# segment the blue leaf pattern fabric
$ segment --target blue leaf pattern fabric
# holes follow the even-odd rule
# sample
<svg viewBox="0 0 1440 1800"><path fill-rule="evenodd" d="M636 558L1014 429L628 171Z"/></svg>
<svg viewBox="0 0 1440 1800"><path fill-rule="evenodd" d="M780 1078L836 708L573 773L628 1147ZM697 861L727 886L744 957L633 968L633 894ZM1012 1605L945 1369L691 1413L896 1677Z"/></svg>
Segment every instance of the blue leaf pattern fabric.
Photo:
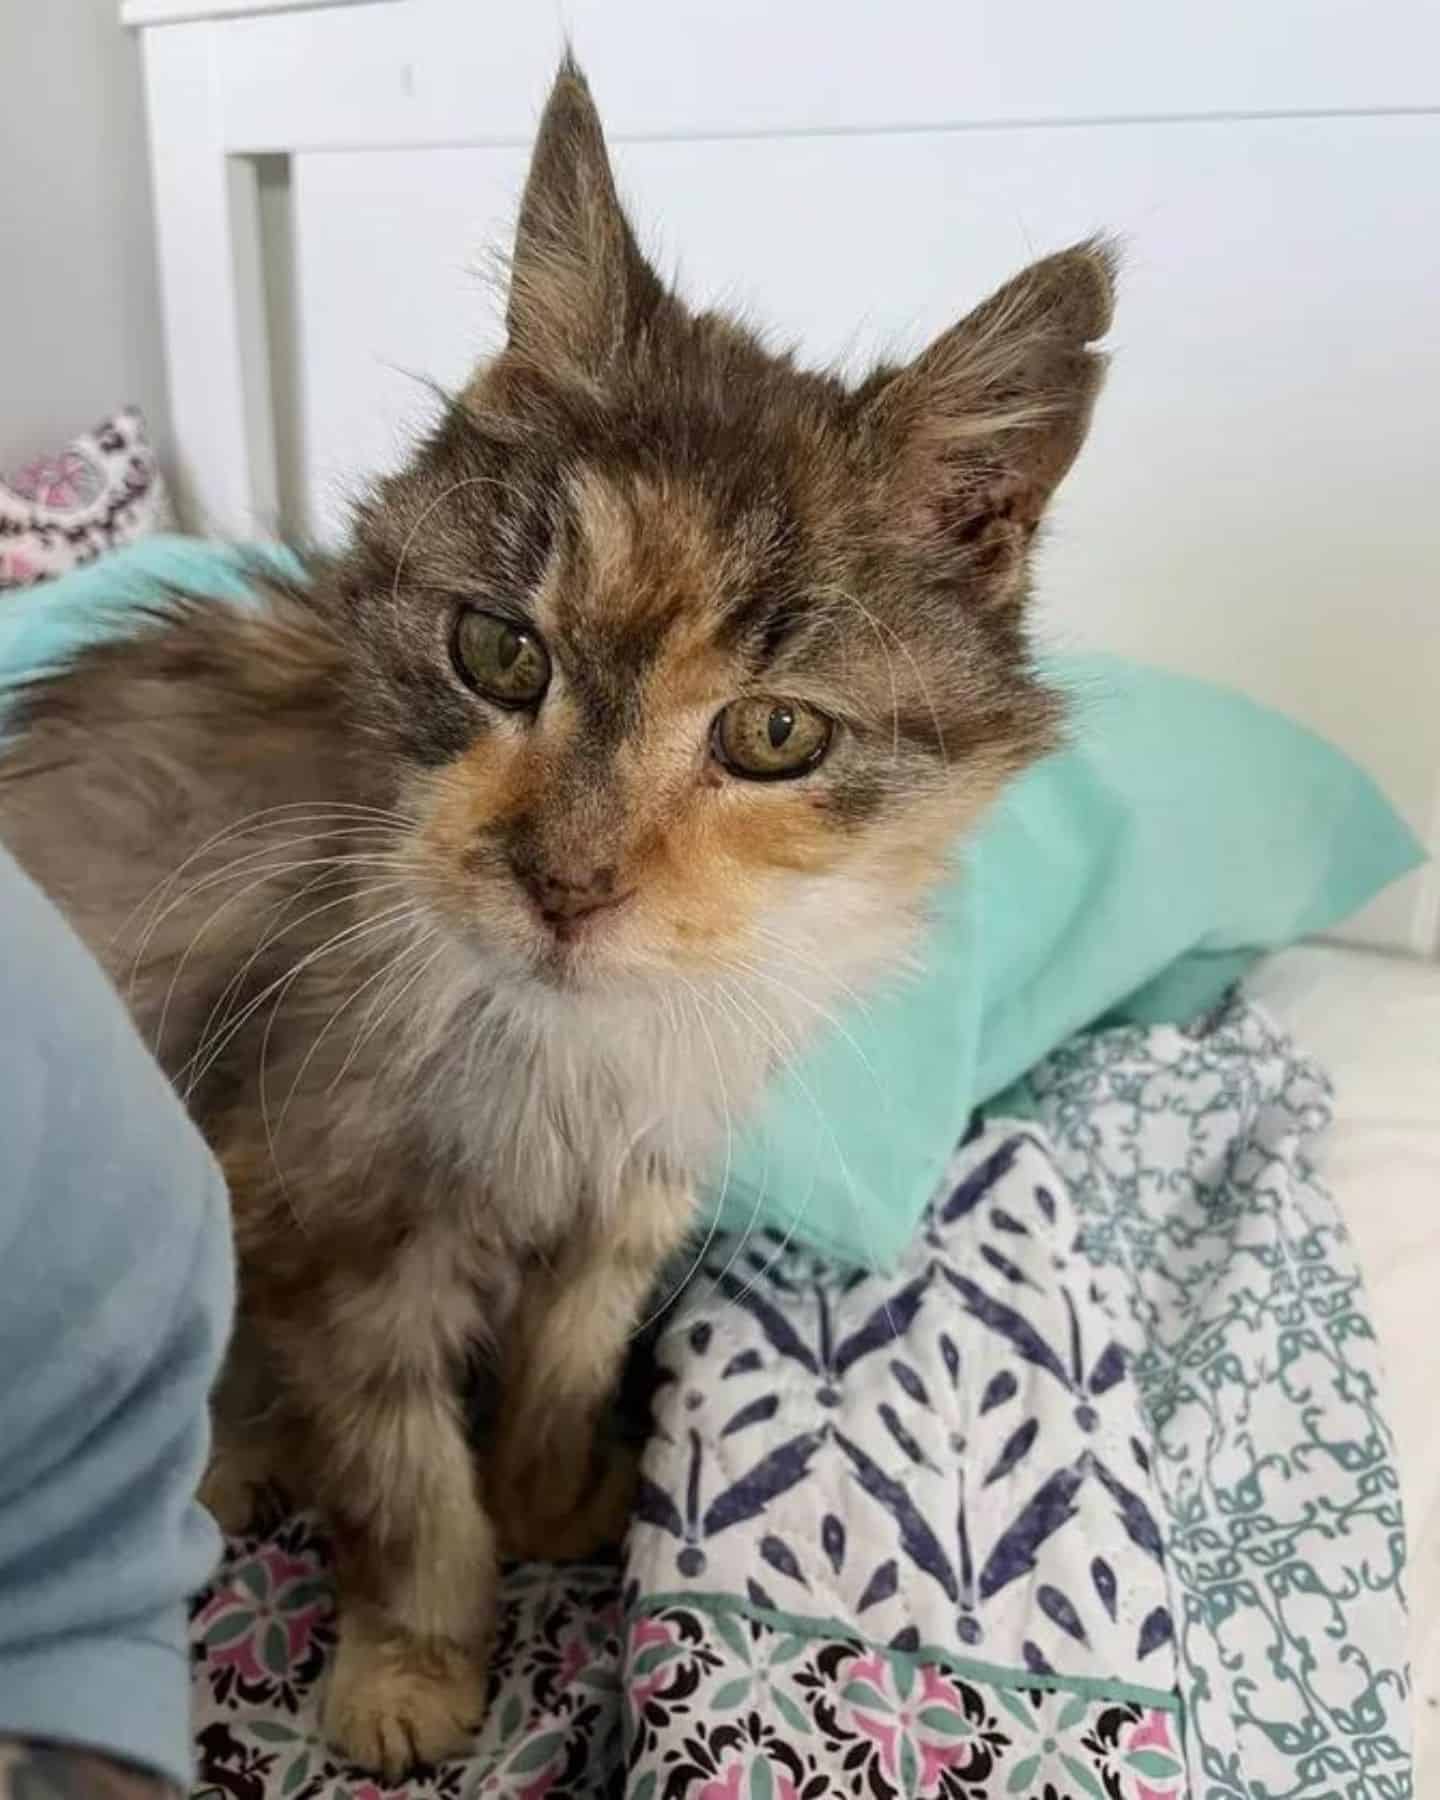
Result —
<svg viewBox="0 0 1440 1800"><path fill-rule="evenodd" d="M1116 1578L1109 1564L1101 1557L1096 1557L1091 1563L1091 1576L1094 1587L1108 1615L1113 1619L1115 1615L1117 1588Z"/></svg>
<svg viewBox="0 0 1440 1800"><path fill-rule="evenodd" d="M910 1633L925 1652L1012 1669L1174 1692L1174 1652L1158 1646L1141 1664L1136 1652L1144 1620L1170 1604L1160 1497L1129 1448L1150 1435L1136 1383L1127 1376L1114 1311L1093 1293L1094 1269L1077 1245L1081 1226L1049 1147L1033 1127L991 1126L957 1151L923 1232L893 1275L838 1270L770 1239L756 1240L757 1266L740 1279L734 1244L718 1242L664 1332L657 1354L664 1375L646 1461L646 1481L673 1497L672 1512L646 1505L627 1551L641 1594L684 1605L688 1594L746 1596L757 1581L782 1620L851 1620L864 1642L890 1647ZM1119 1577L1107 1603L1090 1576L1097 1554Z"/></svg>
<svg viewBox="0 0 1440 1800"><path fill-rule="evenodd" d="M647 1480L677 1503L644 1505L628 1550L636 1616L693 1616L731 1600L789 1642L845 1641L868 1673L842 1690L862 1734L891 1746L877 1786L860 1783L861 1751L815 1775L815 1792L962 1794L976 1793L1194 1796L1194 1800L1410 1793L1400 1517L1392 1446L1377 1404L1374 1347L1352 1258L1332 1205L1311 1175L1307 1144L1328 1117L1324 1083L1258 1013L1238 1000L1196 1028L1102 1031L1075 1040L1031 1076L1034 1119L989 1121L958 1149L911 1253L892 1275L836 1270L772 1238L717 1245L666 1333ZM977 1784L982 1761L945 1763L936 1749L899 1750L913 1670L904 1657L920 1657L928 1681L973 1682L1009 1725L1030 1718L1034 1691L1066 1696L1079 1737L1019 1738L991 1762L1001 1786ZM1135 1707L1123 1759L1097 1763L1096 1707ZM663 1784L681 1751L656 1726L649 1768ZM792 1743L803 1695L772 1711Z"/></svg>

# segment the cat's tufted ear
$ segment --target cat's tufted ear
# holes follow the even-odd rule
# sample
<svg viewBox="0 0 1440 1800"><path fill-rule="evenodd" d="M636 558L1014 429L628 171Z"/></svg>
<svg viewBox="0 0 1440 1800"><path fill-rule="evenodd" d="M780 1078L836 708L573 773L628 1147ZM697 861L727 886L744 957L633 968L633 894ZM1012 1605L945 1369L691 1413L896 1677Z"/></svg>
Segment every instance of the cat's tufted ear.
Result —
<svg viewBox="0 0 1440 1800"><path fill-rule="evenodd" d="M511 266L507 327L510 347L523 359L549 373L600 377L665 301L664 288L642 254L618 199L600 120L586 80L568 53L558 72L542 118L523 197Z"/></svg>
<svg viewBox="0 0 1440 1800"><path fill-rule="evenodd" d="M859 423L870 451L878 458L888 519L978 604L1003 604L1023 597L1025 555L1044 508L1081 447L1104 371L1104 359L1088 347L1110 328L1116 255L1110 245L1094 240L1044 259L1010 282L902 369L878 378L859 394Z"/></svg>

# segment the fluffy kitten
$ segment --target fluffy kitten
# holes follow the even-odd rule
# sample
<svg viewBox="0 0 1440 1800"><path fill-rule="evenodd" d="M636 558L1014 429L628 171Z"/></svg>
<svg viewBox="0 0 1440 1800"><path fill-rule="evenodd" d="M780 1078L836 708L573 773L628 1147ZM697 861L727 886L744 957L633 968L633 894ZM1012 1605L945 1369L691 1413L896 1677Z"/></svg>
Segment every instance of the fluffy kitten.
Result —
<svg viewBox="0 0 1440 1800"><path fill-rule="evenodd" d="M727 318L688 311L644 260L620 206L584 79L567 63L546 108L518 226L504 350L454 402L416 460L361 509L350 548L293 588L257 574L255 608L157 597L153 629L88 653L28 695L0 774L0 831L107 964L222 1161L233 1192L243 1319L217 1415L216 1505L231 1505L276 1462L330 1517L339 1551L340 1635L324 1726L343 1753L388 1773L462 1749L482 1707L498 1552L575 1553L624 1524L626 1479L597 1456L594 1426L658 1270L691 1226L693 1177L717 1164L727 1125L841 993L897 964L951 845L1009 777L1056 742L1059 706L1031 674L1022 620L1028 550L1043 507L1080 446L1099 381L1112 284L1104 250L1086 245L1038 263L903 368L880 370L857 388L798 369ZM478 1344L503 1366L501 1421L476 1470L461 1415L461 1373Z"/></svg>

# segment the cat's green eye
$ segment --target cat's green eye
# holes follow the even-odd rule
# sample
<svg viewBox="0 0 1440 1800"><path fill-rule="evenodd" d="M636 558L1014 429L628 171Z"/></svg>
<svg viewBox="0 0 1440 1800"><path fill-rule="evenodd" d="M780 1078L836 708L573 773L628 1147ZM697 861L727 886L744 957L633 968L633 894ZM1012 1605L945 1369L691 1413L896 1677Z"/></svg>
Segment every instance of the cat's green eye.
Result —
<svg viewBox="0 0 1440 1800"><path fill-rule="evenodd" d="M487 698L504 707L519 709L536 706L547 691L551 674L551 662L542 640L531 631L497 615L470 608L460 612L454 631L453 654L457 669L468 685Z"/></svg>
<svg viewBox="0 0 1440 1800"><path fill-rule="evenodd" d="M713 729L712 746L717 759L735 775L751 780L777 780L800 777L816 767L829 749L833 733L833 722L819 710L799 700L771 697L749 697L732 702L718 715Z"/></svg>

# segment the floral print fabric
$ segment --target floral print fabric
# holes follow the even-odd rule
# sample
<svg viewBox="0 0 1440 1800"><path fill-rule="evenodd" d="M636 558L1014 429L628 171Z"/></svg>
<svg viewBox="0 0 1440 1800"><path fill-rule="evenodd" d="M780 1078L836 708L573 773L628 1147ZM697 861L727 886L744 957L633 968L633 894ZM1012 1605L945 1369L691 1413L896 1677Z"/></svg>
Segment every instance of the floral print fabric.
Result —
<svg viewBox="0 0 1440 1800"><path fill-rule="evenodd" d="M1293 1799L1409 1792L1400 1592L1403 1551L1390 1442L1375 1402L1374 1349L1347 1245L1304 1155L1327 1113L1323 1083L1258 1016L1238 1003L1194 1033L1128 1030L1078 1039L1034 1077L1041 1126L994 1121L961 1146L905 1266L885 1276L836 1271L769 1240L717 1246L664 1332L640 1512L621 1567L511 1570L487 1718L470 1759L412 1777L410 1796L632 1796L636 1800L929 1800L1181 1800L1251 1800L1256 1779ZM211 1800L377 1800L387 1790L332 1760L316 1733L316 1695L334 1639L325 1542L306 1519L278 1520L239 1542L193 1614L199 1790Z"/></svg>
<svg viewBox="0 0 1440 1800"><path fill-rule="evenodd" d="M67 573L110 550L171 527L173 520L168 492L140 412L128 407L55 453L9 473L0 471L0 590L25 587Z"/></svg>

